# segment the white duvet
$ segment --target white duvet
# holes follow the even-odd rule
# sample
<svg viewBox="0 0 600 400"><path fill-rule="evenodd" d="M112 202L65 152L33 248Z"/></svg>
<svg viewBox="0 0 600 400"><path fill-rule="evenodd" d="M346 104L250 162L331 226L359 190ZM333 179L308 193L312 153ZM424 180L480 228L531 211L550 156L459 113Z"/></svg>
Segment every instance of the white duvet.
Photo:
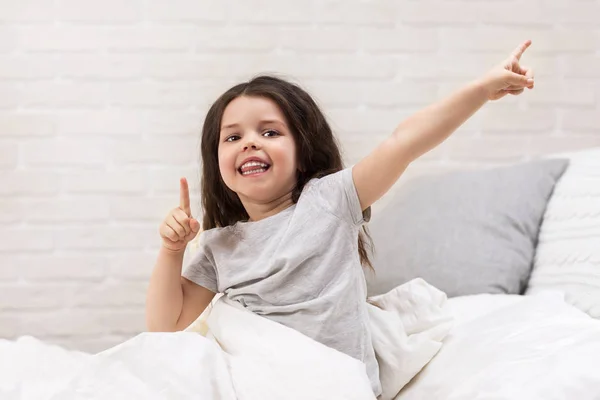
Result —
<svg viewBox="0 0 600 400"><path fill-rule="evenodd" d="M436 399L551 400L585 400L600 399L600 321L596 320L565 302L561 293L541 293L533 296L479 295L450 299L448 303L456 318L456 325L445 340L442 349L401 393L398 400Z"/></svg>
<svg viewBox="0 0 600 400"><path fill-rule="evenodd" d="M374 399L373 394L362 363L312 340L288 328L252 314L221 298L206 317L189 327L187 332L171 333L143 333L120 345L95 355L69 351L43 343L31 337L23 337L15 341L0 340L0 399L218 399ZM560 296L545 295L523 296L480 295L446 300L445 295L421 280L415 280L371 300L370 312L374 344L381 367L381 375L385 398L404 400L423 399L600 399L600 323L565 303ZM453 328L451 315L456 318Z"/></svg>
<svg viewBox="0 0 600 400"><path fill-rule="evenodd" d="M191 325L185 333L143 333L120 345L95 355L73 352L45 344L31 337L23 337L16 341L0 341L0 399L64 400L75 399L251 399L261 400L278 399L374 399L373 393L363 363L317 342L291 329L251 313L222 297L211 308L206 317ZM390 399L435 356L451 327L451 318L444 306L447 298L444 294L421 280L415 280L399 287L385 295L372 298L369 307L374 326L373 337L375 348L383 353L380 362L384 395Z"/></svg>

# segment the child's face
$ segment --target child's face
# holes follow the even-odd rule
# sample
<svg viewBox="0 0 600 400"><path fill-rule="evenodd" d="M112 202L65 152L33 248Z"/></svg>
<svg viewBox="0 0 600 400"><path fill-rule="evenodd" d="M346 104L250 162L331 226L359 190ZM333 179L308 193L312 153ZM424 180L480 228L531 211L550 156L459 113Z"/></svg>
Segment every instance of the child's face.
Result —
<svg viewBox="0 0 600 400"><path fill-rule="evenodd" d="M229 103L222 116L218 153L220 173L226 185L240 196L240 200L264 203L273 201L292 191L296 184L296 174L297 170L295 141L283 115L276 103L269 99L261 97L240 96ZM253 161L247 162L250 157Z"/></svg>

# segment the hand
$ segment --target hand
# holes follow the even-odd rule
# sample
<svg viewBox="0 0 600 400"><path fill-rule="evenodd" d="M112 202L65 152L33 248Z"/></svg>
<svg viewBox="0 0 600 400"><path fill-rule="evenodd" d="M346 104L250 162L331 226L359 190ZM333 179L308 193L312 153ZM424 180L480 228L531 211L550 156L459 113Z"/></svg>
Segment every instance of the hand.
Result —
<svg viewBox="0 0 600 400"><path fill-rule="evenodd" d="M517 47L506 60L486 74L483 79L483 85L489 100L496 100L501 98L508 94L517 95L521 94L525 88L533 89L534 85L534 77L533 72L530 68L520 65L520 59L524 52L531 44L531 40L527 40Z"/></svg>
<svg viewBox="0 0 600 400"><path fill-rule="evenodd" d="M189 190L186 178L180 178L180 203L179 207L172 209L160 226L159 230L162 240L163 247L174 252L181 252L185 250L188 242L195 238L200 229L200 225L198 221L191 216Z"/></svg>

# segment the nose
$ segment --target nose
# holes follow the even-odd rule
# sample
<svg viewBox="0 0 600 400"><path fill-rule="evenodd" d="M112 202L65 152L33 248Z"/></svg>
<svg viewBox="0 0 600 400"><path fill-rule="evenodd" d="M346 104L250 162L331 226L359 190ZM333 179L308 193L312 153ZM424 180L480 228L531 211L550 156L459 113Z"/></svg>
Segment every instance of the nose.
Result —
<svg viewBox="0 0 600 400"><path fill-rule="evenodd" d="M243 150L245 151L249 149L258 150L260 147L256 140L252 137L247 137L244 141L243 146Z"/></svg>

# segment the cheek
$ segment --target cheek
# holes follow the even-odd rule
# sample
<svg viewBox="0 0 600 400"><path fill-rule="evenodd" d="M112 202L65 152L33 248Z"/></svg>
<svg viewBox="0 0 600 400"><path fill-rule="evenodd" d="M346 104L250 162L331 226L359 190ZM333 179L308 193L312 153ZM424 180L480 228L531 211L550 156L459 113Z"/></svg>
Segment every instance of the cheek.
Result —
<svg viewBox="0 0 600 400"><path fill-rule="evenodd" d="M278 147L276 153L276 160L280 164L286 165L286 170L289 170L290 173L295 172L297 164L296 161L296 151L295 147L291 144L287 143L286 145Z"/></svg>
<svg viewBox="0 0 600 400"><path fill-rule="evenodd" d="M233 176L235 171L233 166L234 164L234 160L230 154L226 151L219 149L218 153L219 169L222 176L225 181L227 178Z"/></svg>

